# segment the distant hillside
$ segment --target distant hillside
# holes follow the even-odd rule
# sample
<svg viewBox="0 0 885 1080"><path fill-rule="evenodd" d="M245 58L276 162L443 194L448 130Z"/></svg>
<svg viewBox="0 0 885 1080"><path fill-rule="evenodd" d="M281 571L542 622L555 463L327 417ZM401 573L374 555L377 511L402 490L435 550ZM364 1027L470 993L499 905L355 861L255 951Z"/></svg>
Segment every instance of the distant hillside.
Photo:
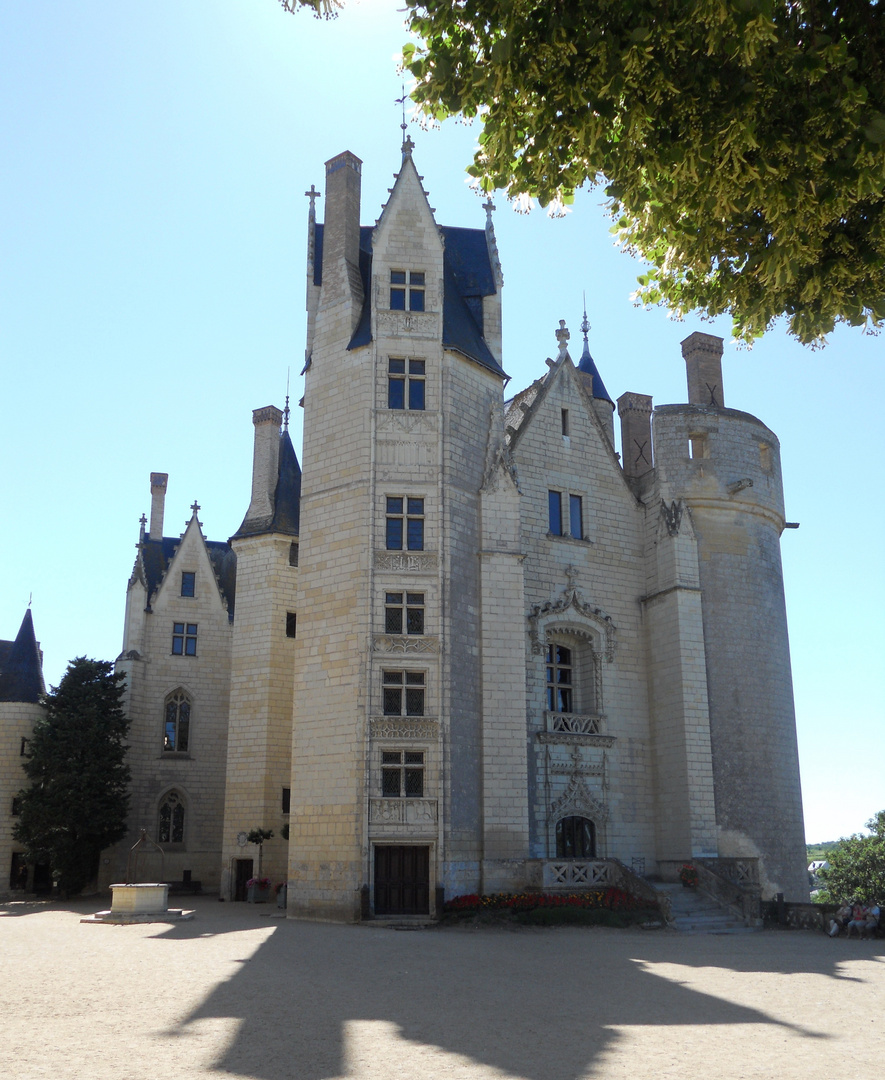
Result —
<svg viewBox="0 0 885 1080"><path fill-rule="evenodd" d="M836 840L809 845L806 848L808 862L816 860L825 859L828 851L838 845L840 841Z"/></svg>

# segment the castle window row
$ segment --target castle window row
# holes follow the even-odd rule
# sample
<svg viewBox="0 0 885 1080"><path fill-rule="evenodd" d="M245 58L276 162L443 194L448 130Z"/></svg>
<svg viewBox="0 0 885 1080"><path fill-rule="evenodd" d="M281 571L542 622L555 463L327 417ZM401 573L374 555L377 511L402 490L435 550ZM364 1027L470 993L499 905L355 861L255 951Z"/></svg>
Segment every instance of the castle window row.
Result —
<svg viewBox="0 0 885 1080"><path fill-rule="evenodd" d="M424 499L409 497L386 497L386 550L402 550L419 551L424 550Z"/></svg>
<svg viewBox="0 0 885 1080"><path fill-rule="evenodd" d="M388 358L388 409L395 410L425 411L425 360L399 358Z"/></svg>
<svg viewBox="0 0 885 1080"><path fill-rule="evenodd" d="M197 624L175 622L173 626L172 645L172 655L181 656L197 656Z"/></svg>
<svg viewBox="0 0 885 1080"><path fill-rule="evenodd" d="M390 310L421 312L425 311L425 273L417 271L390 270Z"/></svg>
<svg viewBox="0 0 885 1080"><path fill-rule="evenodd" d="M191 717L191 698L183 691L179 690L170 695L165 701L163 748L164 752L175 752L182 753L187 752L189 744Z"/></svg>
<svg viewBox="0 0 885 1080"><path fill-rule="evenodd" d="M423 635L425 622L425 593L386 592L385 597L385 633L392 634Z"/></svg>
<svg viewBox="0 0 885 1080"><path fill-rule="evenodd" d="M548 490L548 506L549 534L556 536L568 536L574 539L584 539L583 499L580 495L554 490Z"/></svg>
<svg viewBox="0 0 885 1080"><path fill-rule="evenodd" d="M390 798L424 797L424 751L411 751L391 750L382 752L382 768L381 772L382 788L382 796Z"/></svg>
<svg viewBox="0 0 885 1080"><path fill-rule="evenodd" d="M425 675L423 671L384 670L383 675L383 713L388 716L420 717L425 715Z"/></svg>

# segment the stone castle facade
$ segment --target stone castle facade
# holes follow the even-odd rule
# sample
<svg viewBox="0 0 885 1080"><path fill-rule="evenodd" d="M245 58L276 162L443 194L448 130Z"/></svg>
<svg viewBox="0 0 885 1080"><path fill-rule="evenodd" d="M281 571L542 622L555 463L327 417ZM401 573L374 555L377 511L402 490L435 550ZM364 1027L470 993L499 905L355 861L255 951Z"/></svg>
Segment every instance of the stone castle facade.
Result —
<svg viewBox="0 0 885 1080"><path fill-rule="evenodd" d="M720 339L696 332L683 341L689 403L654 407L648 396L626 392L617 399L623 457L615 453L614 408L585 341L576 361L561 323L557 351L533 384L508 400L501 344L501 273L489 204L484 229L438 227L406 141L401 169L376 225L360 226L360 160L345 152L326 164L325 222L318 223L311 192L307 276L308 329L302 474L281 410L256 409L252 492L244 522L228 543L205 540L196 505L181 537L164 537L166 474L151 474L152 505L129 586L121 667L128 675L133 782L132 837L107 855L103 884L122 879L127 851L142 826L164 847L165 875L240 899L252 876L287 882L290 915L351 920L374 915L431 914L443 896L584 882L606 859L670 879L685 859L750 867L765 894L807 899L800 786L779 541L785 522L778 439L759 419L724 405ZM246 839L258 827L275 832L260 848Z"/></svg>

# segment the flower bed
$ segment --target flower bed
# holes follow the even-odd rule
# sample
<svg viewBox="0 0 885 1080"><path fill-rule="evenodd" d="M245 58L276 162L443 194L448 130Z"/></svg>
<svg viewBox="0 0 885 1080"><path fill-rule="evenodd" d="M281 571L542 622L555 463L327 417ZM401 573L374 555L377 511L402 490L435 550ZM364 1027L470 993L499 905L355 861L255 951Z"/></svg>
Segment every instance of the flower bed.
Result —
<svg viewBox="0 0 885 1080"><path fill-rule="evenodd" d="M660 918L656 905L613 887L600 889L564 894L527 893L511 894L501 893L482 896L471 894L456 897L446 902L443 909L443 915L457 919L478 916L514 917L517 921L540 924L573 923L622 926L652 918Z"/></svg>

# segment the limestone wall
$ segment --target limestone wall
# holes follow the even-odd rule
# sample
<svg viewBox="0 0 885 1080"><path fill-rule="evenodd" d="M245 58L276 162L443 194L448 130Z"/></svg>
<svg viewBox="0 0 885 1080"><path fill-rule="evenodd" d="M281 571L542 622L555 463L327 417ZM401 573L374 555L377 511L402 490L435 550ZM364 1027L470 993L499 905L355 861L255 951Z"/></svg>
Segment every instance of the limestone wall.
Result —
<svg viewBox="0 0 885 1080"><path fill-rule="evenodd" d="M782 891L788 899L801 900L807 896L803 823L787 626L779 543L784 517L779 445L775 435L757 419L738 410L687 405L659 407L654 416L655 461L663 498L684 497L696 537L703 618L719 855L759 857L763 896Z"/></svg>

